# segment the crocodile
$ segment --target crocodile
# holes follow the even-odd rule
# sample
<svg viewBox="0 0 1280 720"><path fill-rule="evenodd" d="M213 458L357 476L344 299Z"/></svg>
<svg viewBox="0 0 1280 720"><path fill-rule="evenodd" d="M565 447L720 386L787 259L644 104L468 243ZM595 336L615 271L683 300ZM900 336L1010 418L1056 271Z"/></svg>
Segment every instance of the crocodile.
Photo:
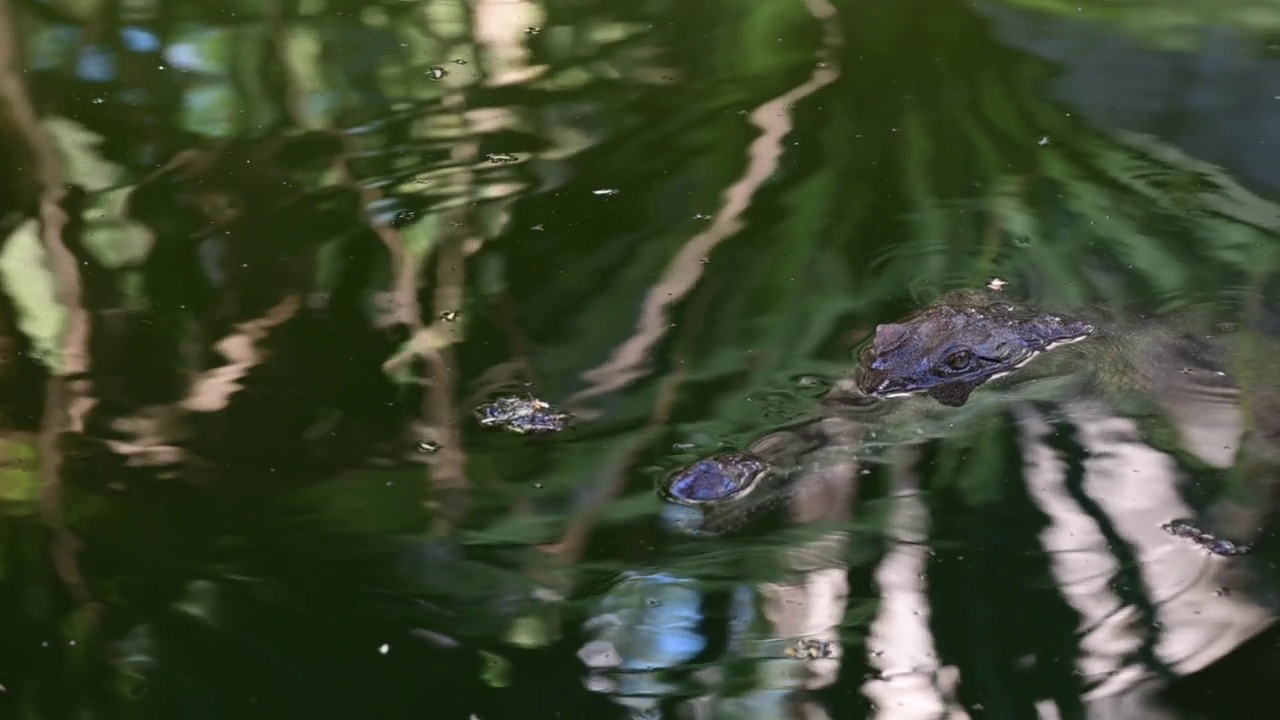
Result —
<svg viewBox="0 0 1280 720"><path fill-rule="evenodd" d="M858 387L870 396L886 398L924 394L947 406L962 407L976 387L1010 374L1057 347L1086 340L1096 332L1095 325L1083 319L1031 309L1008 302L987 300L980 293L953 293L899 323L879 324L872 342L861 355Z"/></svg>
<svg viewBox="0 0 1280 720"><path fill-rule="evenodd" d="M1089 384L1094 393L1114 400L1125 395L1141 397L1167 409L1187 401L1189 394L1237 402L1247 393L1252 416L1271 437L1280 437L1280 353L1268 327L1237 329L1194 311L1157 318L1131 316L1092 306L1068 314L1043 310L983 291L962 290L945 294L931 305L900 321L879 325L872 339L860 355L854 381L861 392L876 399L924 395L947 407L966 405L972 393L987 384L1009 387L1040 379L1073 377Z"/></svg>
<svg viewBox="0 0 1280 720"><path fill-rule="evenodd" d="M821 418L836 415L875 433L862 433L858 450L904 438L929 436L937 419L939 433L955 423L918 400L922 397L949 409L965 406L977 390L990 385L994 401L1102 399L1116 409L1146 418L1165 417L1157 425L1181 436L1180 444L1209 464L1224 468L1242 460L1262 476L1280 473L1280 356L1274 341L1257 332L1220 327L1198 312L1144 319L1092 306L1066 313L1046 310L987 291L963 290L949 292L928 306L899 321L879 325L850 376L827 394L816 417L770 434L771 443L809 447ZM667 476L658 482L659 493L686 533L691 525L711 534L739 529L787 495L794 457L761 459L753 444L744 455L731 454L704 459ZM1244 456L1226 448L1245 434Z"/></svg>

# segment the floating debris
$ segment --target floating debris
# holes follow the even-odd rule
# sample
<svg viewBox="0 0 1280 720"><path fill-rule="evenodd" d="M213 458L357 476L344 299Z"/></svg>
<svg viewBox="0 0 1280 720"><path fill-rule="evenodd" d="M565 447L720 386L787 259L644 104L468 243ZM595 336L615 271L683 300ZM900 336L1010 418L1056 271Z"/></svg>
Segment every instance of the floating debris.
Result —
<svg viewBox="0 0 1280 720"><path fill-rule="evenodd" d="M711 219L711 215L698 213L693 216L695 219L702 220L707 220Z"/></svg>
<svg viewBox="0 0 1280 720"><path fill-rule="evenodd" d="M481 405L475 412L480 424L485 427L497 427L519 434L550 433L559 432L567 428L570 415L555 409L547 402L530 397L506 396L487 404Z"/></svg>
<svg viewBox="0 0 1280 720"><path fill-rule="evenodd" d="M465 65L469 62L468 61L464 59L454 59L452 62L457 65Z"/></svg>
<svg viewBox="0 0 1280 720"><path fill-rule="evenodd" d="M810 659L831 658L835 656L834 643L811 639L802 638L793 645L787 647L784 652L789 657L800 659Z"/></svg>
<svg viewBox="0 0 1280 720"><path fill-rule="evenodd" d="M1234 556L1247 554L1251 550L1251 546L1238 544L1229 540L1223 539L1198 527L1193 521L1186 519L1176 519L1161 525L1162 529L1174 536L1189 539L1215 555L1224 556Z"/></svg>
<svg viewBox="0 0 1280 720"><path fill-rule="evenodd" d="M393 224L397 227L401 227L410 223L417 217L416 212L409 210L402 210L395 213Z"/></svg>
<svg viewBox="0 0 1280 720"><path fill-rule="evenodd" d="M434 80L441 80L450 73L441 66L434 66L428 69L428 76Z"/></svg>
<svg viewBox="0 0 1280 720"><path fill-rule="evenodd" d="M541 31L541 27L527 27L525 30L525 34L530 35L538 35Z"/></svg>
<svg viewBox="0 0 1280 720"><path fill-rule="evenodd" d="M1000 292L1008 283L1008 281L997 277L992 277L987 284L987 288L995 292Z"/></svg>
<svg viewBox="0 0 1280 720"><path fill-rule="evenodd" d="M1043 136L1038 142L1038 146L1046 146L1050 144L1050 140L1048 136Z"/></svg>
<svg viewBox="0 0 1280 720"><path fill-rule="evenodd" d="M518 158L514 154L508 153L490 153L485 155L490 163L499 164L503 164L516 162Z"/></svg>
<svg viewBox="0 0 1280 720"><path fill-rule="evenodd" d="M438 317L442 320L448 322L453 322L458 318L459 314L457 311L445 311L440 313Z"/></svg>
<svg viewBox="0 0 1280 720"><path fill-rule="evenodd" d="M430 454L434 454L440 450L441 446L440 444L432 441L424 441L418 443L417 448L419 452Z"/></svg>
<svg viewBox="0 0 1280 720"><path fill-rule="evenodd" d="M619 189L609 188L599 189L591 191L593 194L599 196L612 196L617 195L620 191Z"/></svg>
<svg viewBox="0 0 1280 720"><path fill-rule="evenodd" d="M539 224L532 227L531 230L538 231L542 231L545 229L543 224Z"/></svg>

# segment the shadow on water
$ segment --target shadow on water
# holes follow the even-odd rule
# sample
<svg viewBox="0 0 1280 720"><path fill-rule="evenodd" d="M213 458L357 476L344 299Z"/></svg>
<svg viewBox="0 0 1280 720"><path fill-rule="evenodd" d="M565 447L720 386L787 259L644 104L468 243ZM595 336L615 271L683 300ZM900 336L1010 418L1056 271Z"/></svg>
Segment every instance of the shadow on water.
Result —
<svg viewBox="0 0 1280 720"><path fill-rule="evenodd" d="M1280 386L1276 363L1277 143L1266 133L1280 121L1275 49L1280 3L1255 1L1247 14L1215 3L848 1L277 0L218 4L0 0L0 716L28 718L558 717L1109 718L1274 717L1277 656L1274 513Z"/></svg>

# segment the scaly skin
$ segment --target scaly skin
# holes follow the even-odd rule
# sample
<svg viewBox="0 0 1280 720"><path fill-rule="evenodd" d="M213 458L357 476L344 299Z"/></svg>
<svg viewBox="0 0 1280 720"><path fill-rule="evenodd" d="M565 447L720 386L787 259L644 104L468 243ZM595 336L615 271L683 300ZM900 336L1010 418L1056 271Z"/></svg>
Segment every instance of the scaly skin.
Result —
<svg viewBox="0 0 1280 720"><path fill-rule="evenodd" d="M1127 319L1092 308L1073 315L1038 311L983 292L959 291L947 294L932 305L900 323L881 325L871 346L863 353L857 385L870 396L929 395L946 405L963 406L971 392L984 385L1006 387L1048 377L1081 376L1108 394L1135 392L1156 397L1175 390L1182 377L1194 373L1197 386L1239 392L1235 377L1246 378L1253 394L1260 392L1270 378L1280 378L1280 345L1253 332L1211 335L1203 331L1207 323L1192 314L1157 320ZM947 361L958 351L973 356L978 367L957 372Z"/></svg>

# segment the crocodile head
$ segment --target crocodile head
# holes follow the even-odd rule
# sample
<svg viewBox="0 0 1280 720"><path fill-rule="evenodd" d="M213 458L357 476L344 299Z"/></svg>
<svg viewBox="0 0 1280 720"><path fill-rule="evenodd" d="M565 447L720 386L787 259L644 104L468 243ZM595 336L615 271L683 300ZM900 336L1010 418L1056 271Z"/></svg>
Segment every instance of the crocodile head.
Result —
<svg viewBox="0 0 1280 720"><path fill-rule="evenodd" d="M973 390L986 382L1009 373L1057 346L1082 340L1093 332L1093 326L1084 321L1056 314L1038 312L1001 301L982 301L966 295L943 300L898 323L878 325L872 344L861 354L858 386L866 394L877 397L892 397L921 394L931 396L944 405L956 407L963 405Z"/></svg>

